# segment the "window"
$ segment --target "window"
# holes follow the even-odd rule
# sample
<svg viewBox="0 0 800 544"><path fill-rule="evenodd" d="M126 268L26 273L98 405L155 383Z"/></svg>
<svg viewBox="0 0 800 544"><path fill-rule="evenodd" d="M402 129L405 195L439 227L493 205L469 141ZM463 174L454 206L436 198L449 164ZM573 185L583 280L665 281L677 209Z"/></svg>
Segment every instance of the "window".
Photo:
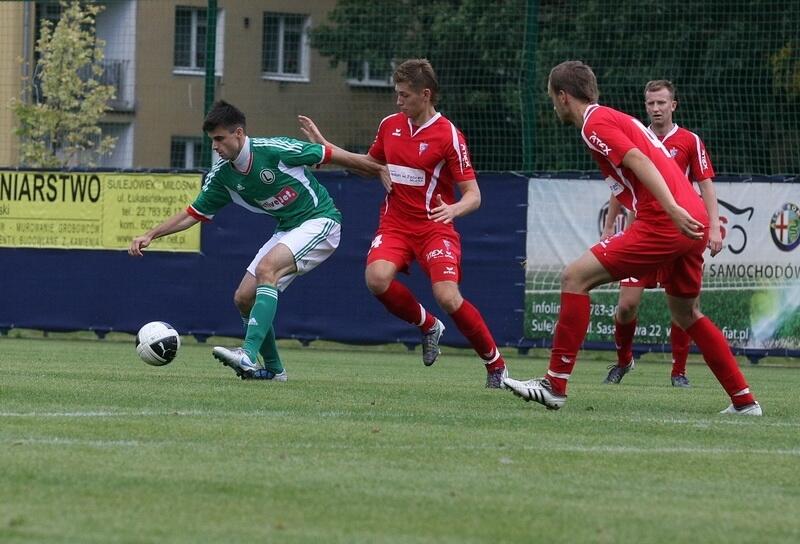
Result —
<svg viewBox="0 0 800 544"><path fill-rule="evenodd" d="M203 139L201 138L179 137L173 137L171 142L170 163L170 168L187 169L192 169L204 167L201 163Z"/></svg>
<svg viewBox="0 0 800 544"><path fill-rule="evenodd" d="M206 8L182 7L178 6L175 12L174 57L174 73L195 75L204 73L206 65L207 12ZM224 32L224 14L223 10L218 10L217 16L215 52L215 74L221 77L223 57L222 47Z"/></svg>
<svg viewBox="0 0 800 544"><path fill-rule="evenodd" d="M297 14L287 14L264 12L263 20L262 72L266 78L293 81L308 81L308 66L309 50L307 37L310 20L309 16Z"/></svg>
<svg viewBox="0 0 800 544"><path fill-rule="evenodd" d="M347 83L353 86L392 87L392 75L394 67L391 63L387 63L385 67L381 65L377 66L372 65L367 61L348 61L347 66Z"/></svg>

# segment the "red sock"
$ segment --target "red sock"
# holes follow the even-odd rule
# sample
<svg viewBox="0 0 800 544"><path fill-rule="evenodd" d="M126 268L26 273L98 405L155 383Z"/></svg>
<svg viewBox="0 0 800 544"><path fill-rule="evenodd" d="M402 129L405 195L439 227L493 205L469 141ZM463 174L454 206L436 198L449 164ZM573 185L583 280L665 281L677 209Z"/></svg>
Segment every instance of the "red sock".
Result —
<svg viewBox="0 0 800 544"><path fill-rule="evenodd" d="M635 317L630 323L621 323L615 319L615 340L618 359L618 367L626 367L633 359L633 354L632 350L633 344L633 340L637 323Z"/></svg>
<svg viewBox="0 0 800 544"><path fill-rule="evenodd" d="M756 402L749 390L749 387L722 333L710 319L704 316L698 320L690 327L686 331L698 347L712 372L730 397L734 406L744 406Z"/></svg>
<svg viewBox="0 0 800 544"><path fill-rule="evenodd" d="M450 315L458 328L485 364L488 371L498 370L505 367L504 361L486 324L480 313L470 302L465 299L460 307Z"/></svg>
<svg viewBox="0 0 800 544"><path fill-rule="evenodd" d="M561 292L561 304L558 321L554 335L547 377L551 384L554 392L562 395L566 394L567 382L574 366L579 349L585 337L590 319L590 298L588 294L565 293Z"/></svg>
<svg viewBox="0 0 800 544"><path fill-rule="evenodd" d="M411 324L421 328L423 332L427 331L435 324L435 316L426 311L418 302L412 293L405 285L393 279L388 288L384 293L375 296L386 308L390 313L403 320Z"/></svg>
<svg viewBox="0 0 800 544"><path fill-rule="evenodd" d="M676 323L671 323L671 335L672 357L673 360L671 376L674 377L685 374L688 355L691 341L691 337L682 329Z"/></svg>

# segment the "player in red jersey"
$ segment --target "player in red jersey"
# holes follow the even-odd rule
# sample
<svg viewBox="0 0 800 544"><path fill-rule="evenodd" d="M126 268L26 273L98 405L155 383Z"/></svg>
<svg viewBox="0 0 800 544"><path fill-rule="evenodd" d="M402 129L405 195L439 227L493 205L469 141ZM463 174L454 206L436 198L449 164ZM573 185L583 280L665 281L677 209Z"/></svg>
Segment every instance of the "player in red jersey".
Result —
<svg viewBox="0 0 800 544"><path fill-rule="evenodd" d="M455 219L475 211L480 206L481 195L464 136L451 122L435 109L440 88L435 73L427 59L411 59L402 63L393 74L399 112L382 119L374 142L364 157L370 162L387 165L391 180L386 198L380 209L380 223L367 257L366 280L368 288L390 313L420 329L422 336L422 359L426 366L432 365L440 355L439 341L445 328L441 321L419 303L411 291L396 278L398 272L405 272L415 259L430 279L435 300L450 316L484 363L487 373L486 388L503 388L502 379L507 375L504 360L481 314L460 292L461 268L461 239L453 224ZM312 141L330 145L310 119L300 116L301 128Z"/></svg>
<svg viewBox="0 0 800 544"><path fill-rule="evenodd" d="M709 236L708 247L712 257L722 250L722 240L716 194L713 184L714 170L702 140L694 133L673 123L673 114L677 106L674 84L667 80L652 80L645 85L644 93L646 110L651 122L649 128L661 141L690 180L697 183L709 217ZM641 302L644 289L657 287L660 283L656 277L642 278L627 278L621 281L618 308L615 318L615 341L618 359L617 364L610 367L609 374L603 383L618 384L629 370L635 367L632 349L637 322L638 308ZM673 322L671 326L672 363L671 384L677 387L691 387L685 372L691 339L688 334ZM614 221L621 208L618 200L612 195L602 239L614 234Z"/></svg>
<svg viewBox="0 0 800 544"><path fill-rule="evenodd" d="M590 67L579 61L567 61L553 68L549 75L548 92L559 120L578 128L586 144L614 194L624 206L635 211L636 219L629 228L596 244L564 269L561 279L561 306L546 377L522 381L506 378L504 382L514 393L528 401L533 400L551 409L560 409L566 401L567 384L590 321L590 290L596 286L629 277L642 277L660 270L673 320L695 341L711 370L730 397L731 405L721 412L731 414L762 415L761 407L755 399L722 333L710 319L699 312L696 302L701 287L703 254L708 238L708 217L702 200L659 139L637 120L621 112L597 104L598 92L596 78Z"/></svg>

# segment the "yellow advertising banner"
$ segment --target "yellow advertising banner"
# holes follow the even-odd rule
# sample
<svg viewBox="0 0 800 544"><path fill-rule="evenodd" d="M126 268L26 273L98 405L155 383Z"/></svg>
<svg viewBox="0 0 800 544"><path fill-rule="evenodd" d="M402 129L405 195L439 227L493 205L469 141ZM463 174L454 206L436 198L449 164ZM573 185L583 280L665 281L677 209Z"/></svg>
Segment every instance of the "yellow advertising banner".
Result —
<svg viewBox="0 0 800 544"><path fill-rule="evenodd" d="M194 200L201 187L202 174L29 171L0 170L0 247L82 249L127 249L132 238L145 232L168 217L183 209ZM150 250L200 252L200 229L195 227L154 241Z"/></svg>

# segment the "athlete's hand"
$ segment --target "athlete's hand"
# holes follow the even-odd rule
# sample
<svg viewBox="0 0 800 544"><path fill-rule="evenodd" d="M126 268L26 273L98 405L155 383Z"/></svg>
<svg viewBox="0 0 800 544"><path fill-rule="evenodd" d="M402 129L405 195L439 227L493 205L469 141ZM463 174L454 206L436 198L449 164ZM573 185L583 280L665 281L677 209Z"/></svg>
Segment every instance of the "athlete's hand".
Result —
<svg viewBox="0 0 800 544"><path fill-rule="evenodd" d="M311 119L302 115L298 115L298 120L300 124L300 128L310 142L326 145L328 144L321 132Z"/></svg>
<svg viewBox="0 0 800 544"><path fill-rule="evenodd" d="M707 246L710 250L710 255L713 257L721 251L723 246L721 233L719 229L711 229L711 230Z"/></svg>
<svg viewBox="0 0 800 544"><path fill-rule="evenodd" d="M436 197L437 206L431 209L431 219L436 222L440 222L444 224L450 224L456 216L456 212L453 206L445 203L440 194L436 194L435 199Z"/></svg>
<svg viewBox="0 0 800 544"><path fill-rule="evenodd" d="M683 208L679 206L675 206L670 216L673 222L684 235L692 239L698 240L703 238L704 225L696 220Z"/></svg>
<svg viewBox="0 0 800 544"><path fill-rule="evenodd" d="M614 230L615 230L613 226L611 227L604 227L603 232L602 230L600 241L604 240L614 235L615 234Z"/></svg>
<svg viewBox="0 0 800 544"><path fill-rule="evenodd" d="M134 238L131 242L128 251L129 255L137 257L142 257L143 255L142 250L149 246L152 241L152 236L143 235Z"/></svg>
<svg viewBox="0 0 800 544"><path fill-rule="evenodd" d="M391 193L393 184L391 178L388 168L384 164L381 168L379 174L379 178L385 189L387 193Z"/></svg>

